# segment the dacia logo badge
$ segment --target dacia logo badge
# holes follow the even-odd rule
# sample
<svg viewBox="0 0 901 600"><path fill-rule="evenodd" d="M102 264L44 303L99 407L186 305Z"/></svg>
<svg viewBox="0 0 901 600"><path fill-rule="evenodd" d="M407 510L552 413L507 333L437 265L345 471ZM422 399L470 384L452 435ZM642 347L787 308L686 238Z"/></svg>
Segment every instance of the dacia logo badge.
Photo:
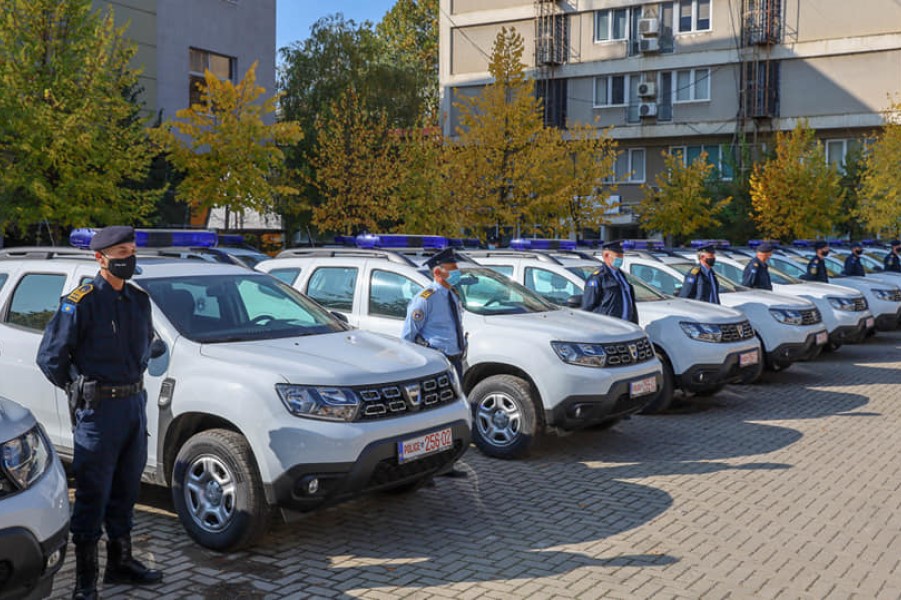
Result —
<svg viewBox="0 0 901 600"><path fill-rule="evenodd" d="M420 407L422 400L421 388L419 383L410 383L403 386L407 401L412 408L416 408Z"/></svg>
<svg viewBox="0 0 901 600"><path fill-rule="evenodd" d="M637 344L629 344L628 347L631 356L633 360L637 359L638 357L638 349Z"/></svg>

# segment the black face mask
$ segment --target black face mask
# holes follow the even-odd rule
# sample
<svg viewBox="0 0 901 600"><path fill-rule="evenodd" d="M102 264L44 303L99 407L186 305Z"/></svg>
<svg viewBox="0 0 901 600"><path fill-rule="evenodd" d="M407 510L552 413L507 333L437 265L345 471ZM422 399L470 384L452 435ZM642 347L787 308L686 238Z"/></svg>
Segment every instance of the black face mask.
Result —
<svg viewBox="0 0 901 600"><path fill-rule="evenodd" d="M823 252L822 250L821 256L825 258L826 257L830 254L830 251L828 250L824 250Z"/></svg>
<svg viewBox="0 0 901 600"><path fill-rule="evenodd" d="M710 268L714 267L714 266L716 262L716 258L714 257L709 257L705 259L705 264Z"/></svg>
<svg viewBox="0 0 901 600"><path fill-rule="evenodd" d="M136 269L136 256L133 255L126 258L120 259L114 259L107 256L108 262L108 269L111 275L124 280L130 279L133 275Z"/></svg>
<svg viewBox="0 0 901 600"><path fill-rule="evenodd" d="M853 252L856 256L860 256L862 254L862 250L861 250L857 249L859 250L854 250Z"/></svg>

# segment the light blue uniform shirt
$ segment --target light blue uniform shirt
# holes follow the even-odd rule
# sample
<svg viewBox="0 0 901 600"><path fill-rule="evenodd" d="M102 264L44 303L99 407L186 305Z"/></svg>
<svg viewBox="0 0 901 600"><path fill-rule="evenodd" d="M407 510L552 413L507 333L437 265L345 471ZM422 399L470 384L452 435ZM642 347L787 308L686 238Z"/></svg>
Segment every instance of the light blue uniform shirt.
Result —
<svg viewBox="0 0 901 600"><path fill-rule="evenodd" d="M461 321L463 316L462 304L456 294L436 282L432 283L413 298L408 306L402 334L403 339L415 343L418 337L425 341L429 346L438 350L448 356L460 355L463 350L463 341L458 339L457 329L450 303L452 301L456 304Z"/></svg>

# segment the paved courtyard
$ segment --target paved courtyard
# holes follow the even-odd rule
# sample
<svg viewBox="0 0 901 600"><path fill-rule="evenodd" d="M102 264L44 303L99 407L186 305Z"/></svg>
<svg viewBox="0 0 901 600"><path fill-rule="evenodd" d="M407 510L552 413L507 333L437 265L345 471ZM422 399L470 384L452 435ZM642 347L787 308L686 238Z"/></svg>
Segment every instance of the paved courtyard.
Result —
<svg viewBox="0 0 901 600"><path fill-rule="evenodd" d="M174 514L167 490L144 486L134 539L141 558L166 571L164 584L154 588L107 587L103 598L598 598L901 599L901 332L893 332L767 377L761 385L734 387L668 415L631 418L609 431L591 431L546 440L528 461L508 462L486 459L472 447L463 459L468 479L439 478L434 486L406 496L377 495L314 514L292 524L278 524L254 551L222 555L200 548L186 537ZM74 560L71 553L54 589L53 598L68 598L73 584Z"/></svg>

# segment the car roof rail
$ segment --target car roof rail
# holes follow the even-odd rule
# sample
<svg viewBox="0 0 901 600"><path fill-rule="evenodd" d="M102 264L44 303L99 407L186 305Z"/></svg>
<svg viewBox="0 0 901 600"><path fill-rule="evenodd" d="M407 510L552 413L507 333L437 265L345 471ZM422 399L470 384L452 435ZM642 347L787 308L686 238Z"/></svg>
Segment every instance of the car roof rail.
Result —
<svg viewBox="0 0 901 600"><path fill-rule="evenodd" d="M583 250L551 250L547 252L553 256L561 256L565 258L578 258L595 262L599 262L601 260L599 256L590 253Z"/></svg>
<svg viewBox="0 0 901 600"><path fill-rule="evenodd" d="M94 253L89 250L64 246L24 246L16 247L0 248L0 258L14 259L19 258L24 258L47 259L59 257L75 257L94 258Z"/></svg>
<svg viewBox="0 0 901 600"><path fill-rule="evenodd" d="M544 262L555 264L563 264L558 260L551 254L560 254L560 251L543 251L529 250L501 249L467 249L464 253L477 259L480 258L532 258Z"/></svg>
<svg viewBox="0 0 901 600"><path fill-rule="evenodd" d="M418 265L412 260L399 252L377 249L341 248L328 248L321 247L317 248L289 248L278 253L275 258L298 257L348 257L381 258L397 264L401 264L418 268Z"/></svg>

